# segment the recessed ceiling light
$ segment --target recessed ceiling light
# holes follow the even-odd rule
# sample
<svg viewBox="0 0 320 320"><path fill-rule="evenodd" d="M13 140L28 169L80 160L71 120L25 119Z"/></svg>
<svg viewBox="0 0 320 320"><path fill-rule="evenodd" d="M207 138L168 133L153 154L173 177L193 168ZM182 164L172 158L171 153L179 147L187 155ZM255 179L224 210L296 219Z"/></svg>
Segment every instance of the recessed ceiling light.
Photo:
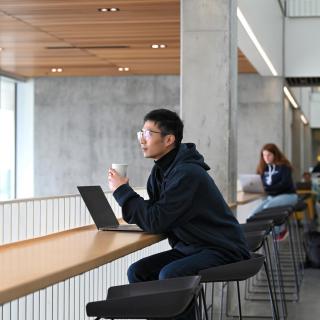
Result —
<svg viewBox="0 0 320 320"><path fill-rule="evenodd" d="M150 46L154 49L160 49L158 48L163 49L167 47L167 45L165 44L153 44Z"/></svg>
<svg viewBox="0 0 320 320"><path fill-rule="evenodd" d="M51 68L51 72L56 73L57 72L61 73L63 70L60 66L59 68Z"/></svg>
<svg viewBox="0 0 320 320"><path fill-rule="evenodd" d="M0 53L3 49L2 46L1 48L0 46Z"/></svg>
<svg viewBox="0 0 320 320"><path fill-rule="evenodd" d="M123 72L123 71L127 72L131 69L128 67L120 67L119 66L118 71Z"/></svg>
<svg viewBox="0 0 320 320"><path fill-rule="evenodd" d="M115 12L120 11L120 9L115 7L110 7L112 8L98 8L97 10L100 12Z"/></svg>

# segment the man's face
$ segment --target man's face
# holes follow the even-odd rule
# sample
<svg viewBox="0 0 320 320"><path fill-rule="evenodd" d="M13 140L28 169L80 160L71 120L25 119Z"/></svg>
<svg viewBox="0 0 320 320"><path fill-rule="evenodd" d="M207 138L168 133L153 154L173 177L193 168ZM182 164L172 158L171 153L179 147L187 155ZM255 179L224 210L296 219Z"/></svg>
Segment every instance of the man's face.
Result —
<svg viewBox="0 0 320 320"><path fill-rule="evenodd" d="M174 148L174 143L172 143L172 135L167 135L165 136L161 135L161 131L154 121L149 121L149 120L144 123L142 130L142 134L140 134L139 142L145 158L151 158L155 160L159 159L167 153Z"/></svg>

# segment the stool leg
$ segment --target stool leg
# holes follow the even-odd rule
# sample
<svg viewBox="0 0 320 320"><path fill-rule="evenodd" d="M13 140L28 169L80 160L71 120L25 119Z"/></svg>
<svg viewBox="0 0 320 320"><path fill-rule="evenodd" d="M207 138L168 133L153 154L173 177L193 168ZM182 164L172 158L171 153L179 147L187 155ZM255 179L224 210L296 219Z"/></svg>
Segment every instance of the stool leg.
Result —
<svg viewBox="0 0 320 320"><path fill-rule="evenodd" d="M297 266L296 255L295 257L294 246L293 241L291 224L289 223L287 223L287 224L289 231L289 241L290 249L293 261L293 265L295 281L296 293L297 297L297 301L299 301L299 283Z"/></svg>
<svg viewBox="0 0 320 320"><path fill-rule="evenodd" d="M269 275L271 276L271 280L273 285L273 289L275 304L275 306L277 314L279 314L278 303L277 293L277 289L274 272L273 273L272 267L271 256L270 251L268 245L268 239L265 240L263 244L263 250L266 257L266 261L264 262L265 266L265 270L266 273L269 290L269 295L271 292L272 296L271 296L273 300L273 296L271 287L269 287L269 283L270 279ZM278 278L277 281L279 285L279 283L279 277L277 267L276 270ZM268 268L270 271L270 274L267 274ZM269 262L270 269L268 267L266 268L268 265ZM279 288L281 291L280 287L280 285ZM271 281L270 284L271 286Z"/></svg>
<svg viewBox="0 0 320 320"><path fill-rule="evenodd" d="M205 317L206 320L209 320L207 307L206 303L204 290L202 286L202 288L200 292L200 301L202 300L203 307L204 311Z"/></svg>
<svg viewBox="0 0 320 320"><path fill-rule="evenodd" d="M283 318L286 318L287 314L287 308L285 295L283 278L281 268L278 257L278 252L275 247L273 247L273 258L275 262L275 269L277 276L277 281L279 289L279 294L281 302ZM273 276L272 263L272 257L268 239L265 243L266 245L266 251L268 252L267 257L269 257L269 259L270 271ZM278 313L279 318L280 318L280 314L277 300L276 301L276 302ZM276 291L276 286L274 286L274 290ZM275 294L275 298L276 300L277 298ZM274 246L274 243L272 242L273 246Z"/></svg>
<svg viewBox="0 0 320 320"><path fill-rule="evenodd" d="M304 262L302 246L302 240L300 232L299 225L296 219L294 219L295 230L297 243L298 259L299 266L300 284L301 284L303 278L304 272Z"/></svg>
<svg viewBox="0 0 320 320"><path fill-rule="evenodd" d="M267 279L269 292L270 297L271 301L272 309L273 319L277 320L278 319L279 319L279 312L277 308L276 307L275 301L273 295L271 287L271 284L269 276L269 272L268 267L266 261L264 261L264 266Z"/></svg>
<svg viewBox="0 0 320 320"><path fill-rule="evenodd" d="M286 302L287 304L287 299L285 293L285 288L284 281L281 264L280 255L280 251L278 245L278 243L276 239L276 235L273 227L272 232L272 241L274 256L276 263L276 267L278 271L278 282L281 295L285 298L281 301L284 301L285 307L283 310L285 310L285 318L287 315L287 307Z"/></svg>
<svg viewBox="0 0 320 320"><path fill-rule="evenodd" d="M242 320L242 316L241 305L241 299L240 294L239 281L236 281L237 285L237 291L238 301L239 315L239 319Z"/></svg>
<svg viewBox="0 0 320 320"><path fill-rule="evenodd" d="M194 307L195 311L195 319L198 320L202 320L201 308L200 304L197 303L197 298L195 298L195 303L194 301L195 309ZM199 295L199 302L201 302L201 298ZM200 294L201 296L201 293L203 289L201 289ZM207 318L206 320L208 320Z"/></svg>

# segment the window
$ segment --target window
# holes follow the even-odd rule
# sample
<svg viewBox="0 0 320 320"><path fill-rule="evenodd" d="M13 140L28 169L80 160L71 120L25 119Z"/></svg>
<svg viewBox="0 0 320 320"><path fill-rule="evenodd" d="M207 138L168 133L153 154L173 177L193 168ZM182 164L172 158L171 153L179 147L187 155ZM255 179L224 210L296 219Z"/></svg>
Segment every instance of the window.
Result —
<svg viewBox="0 0 320 320"><path fill-rule="evenodd" d="M9 79L0 77L0 200L13 199L15 196L15 127L16 85L14 81Z"/></svg>

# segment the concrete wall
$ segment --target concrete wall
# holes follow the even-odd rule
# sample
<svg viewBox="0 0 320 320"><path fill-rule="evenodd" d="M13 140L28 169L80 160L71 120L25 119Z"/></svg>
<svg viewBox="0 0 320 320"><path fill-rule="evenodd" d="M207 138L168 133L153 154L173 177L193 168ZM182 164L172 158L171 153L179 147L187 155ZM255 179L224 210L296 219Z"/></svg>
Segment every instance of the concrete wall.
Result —
<svg viewBox="0 0 320 320"><path fill-rule="evenodd" d="M179 76L157 76L131 77L46 78L35 79L34 86L35 97L34 120L34 187L36 196L75 193L77 185L96 184L102 185L103 189L107 189L106 176L106 171L112 162L129 163L128 174L132 186L144 186L150 170L153 164L152 160L143 158L135 133L142 127L144 114L155 108L166 107L179 111Z"/></svg>
<svg viewBox="0 0 320 320"><path fill-rule="evenodd" d="M261 148L266 143L272 142L276 144L283 150L284 132L283 86L283 82L282 78L270 77L262 77L256 74L240 74L238 81L238 100L239 104L238 111L238 173L254 173L257 165Z"/></svg>

